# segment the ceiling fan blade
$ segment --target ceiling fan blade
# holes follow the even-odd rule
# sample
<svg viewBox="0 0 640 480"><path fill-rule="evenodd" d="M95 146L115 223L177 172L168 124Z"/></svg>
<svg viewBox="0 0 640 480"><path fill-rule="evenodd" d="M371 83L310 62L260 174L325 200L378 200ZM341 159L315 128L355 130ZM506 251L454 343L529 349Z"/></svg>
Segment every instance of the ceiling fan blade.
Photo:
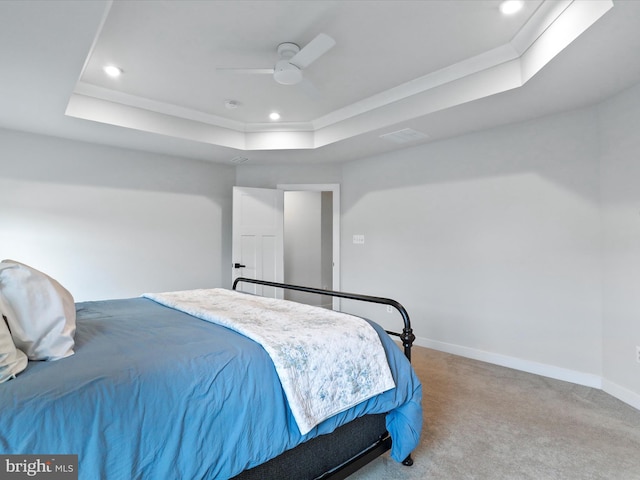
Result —
<svg viewBox="0 0 640 480"><path fill-rule="evenodd" d="M301 69L307 68L310 65L329 50L336 44L335 40L326 34L321 33L317 36L303 48L289 60L290 63Z"/></svg>
<svg viewBox="0 0 640 480"><path fill-rule="evenodd" d="M307 78L303 78L301 82L298 84L298 88L308 97L313 100L317 101L322 99L322 94L315 84Z"/></svg>
<svg viewBox="0 0 640 480"><path fill-rule="evenodd" d="M220 67L215 70L221 73L227 73L248 74L274 74L274 68L246 68Z"/></svg>

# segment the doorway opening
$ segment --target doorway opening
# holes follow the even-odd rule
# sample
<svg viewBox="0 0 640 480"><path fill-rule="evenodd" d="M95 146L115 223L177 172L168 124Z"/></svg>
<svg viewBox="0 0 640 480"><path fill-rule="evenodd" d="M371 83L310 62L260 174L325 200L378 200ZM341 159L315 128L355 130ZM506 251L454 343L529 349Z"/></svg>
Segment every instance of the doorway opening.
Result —
<svg viewBox="0 0 640 480"><path fill-rule="evenodd" d="M340 232L340 201L338 184L284 184L277 187L284 192L284 282L330 290L339 290L340 286L339 264ZM302 303L340 310L339 299L327 296L310 294L302 292L286 291L285 298Z"/></svg>

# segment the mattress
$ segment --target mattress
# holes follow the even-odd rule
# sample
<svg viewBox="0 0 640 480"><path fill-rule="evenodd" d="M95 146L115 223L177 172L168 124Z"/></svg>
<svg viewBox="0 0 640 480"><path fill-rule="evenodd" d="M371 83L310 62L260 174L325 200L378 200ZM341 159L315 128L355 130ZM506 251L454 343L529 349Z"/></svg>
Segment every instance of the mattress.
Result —
<svg viewBox="0 0 640 480"><path fill-rule="evenodd" d="M397 346L378 325L372 323L382 341L396 387L324 421L303 436L298 429L270 358L259 344L227 328L204 321L143 298L128 299L78 303L75 355L52 362L30 362L26 370L14 379L0 386L0 452L7 454L78 454L80 479L195 479L228 478L268 460L311 438L328 433L362 415L385 413L387 427L393 439L392 458L402 461L418 443L422 421L421 385L409 363Z"/></svg>

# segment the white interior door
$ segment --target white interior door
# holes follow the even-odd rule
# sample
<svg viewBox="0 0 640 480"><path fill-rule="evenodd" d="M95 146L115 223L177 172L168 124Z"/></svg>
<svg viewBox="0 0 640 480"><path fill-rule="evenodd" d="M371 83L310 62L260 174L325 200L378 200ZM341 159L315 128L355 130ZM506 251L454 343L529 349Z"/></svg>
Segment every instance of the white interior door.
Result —
<svg viewBox="0 0 640 480"><path fill-rule="evenodd" d="M279 282L284 282L284 262L283 239L284 217L284 192L280 190L242 187L233 187L232 239L232 282L240 276L257 279ZM255 294L277 298L282 298L282 290L245 283L239 285L239 289Z"/></svg>

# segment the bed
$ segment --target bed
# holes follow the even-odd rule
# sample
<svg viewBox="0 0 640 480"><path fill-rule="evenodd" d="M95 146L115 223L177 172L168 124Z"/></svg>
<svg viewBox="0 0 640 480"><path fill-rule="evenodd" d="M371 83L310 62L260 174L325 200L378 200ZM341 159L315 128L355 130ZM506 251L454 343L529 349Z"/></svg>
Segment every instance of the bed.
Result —
<svg viewBox="0 0 640 480"><path fill-rule="evenodd" d="M394 460L411 465L411 452L418 443L422 424L421 385L409 363L413 336L407 311L394 300L239 278L232 288L243 282L304 291L390 305L399 310L404 322L402 333L387 332L369 321L379 338L396 386L304 429L290 407L276 368L263 346L229 328L164 305L148 297L76 303L75 354L55 361L30 361L24 371L0 386L0 454L78 455L79 479L263 479L344 478L389 449ZM399 336L404 352L391 339L388 333Z"/></svg>

